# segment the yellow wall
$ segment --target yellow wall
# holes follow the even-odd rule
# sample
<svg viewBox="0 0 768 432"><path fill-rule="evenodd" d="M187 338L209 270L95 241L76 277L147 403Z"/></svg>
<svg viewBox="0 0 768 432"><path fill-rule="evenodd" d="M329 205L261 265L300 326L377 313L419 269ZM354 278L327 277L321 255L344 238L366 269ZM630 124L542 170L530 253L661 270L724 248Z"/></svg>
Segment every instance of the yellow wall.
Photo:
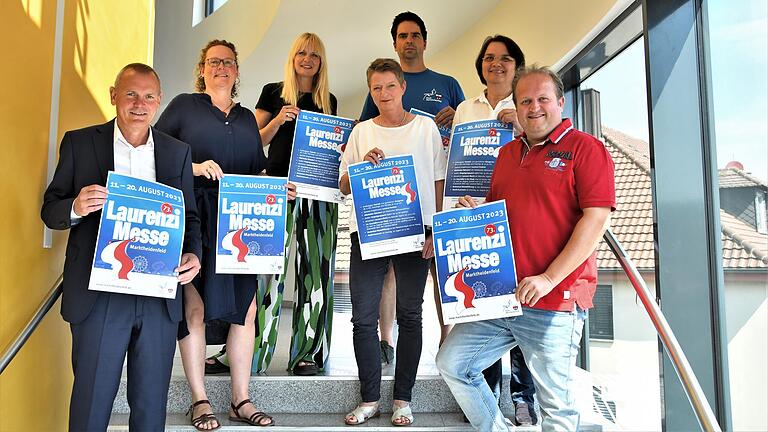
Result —
<svg viewBox="0 0 768 432"><path fill-rule="evenodd" d="M0 159L0 169L4 176L0 191L4 198L0 219L0 345L5 347L27 321L61 272L67 233L54 233L54 249L42 249L43 225L39 218L40 203L47 179L47 156L56 11L56 1L32 0L2 0L2 22L0 39L4 40L4 65L0 71L3 93L0 116L4 157ZM66 130L102 122L114 116L107 90L120 66L133 61L151 62L154 24L154 0L121 2L90 0L68 0L65 5L58 131L59 139ZM32 430L39 431L66 430L71 377L69 328L60 317L57 304L16 358L0 377L0 431Z"/></svg>

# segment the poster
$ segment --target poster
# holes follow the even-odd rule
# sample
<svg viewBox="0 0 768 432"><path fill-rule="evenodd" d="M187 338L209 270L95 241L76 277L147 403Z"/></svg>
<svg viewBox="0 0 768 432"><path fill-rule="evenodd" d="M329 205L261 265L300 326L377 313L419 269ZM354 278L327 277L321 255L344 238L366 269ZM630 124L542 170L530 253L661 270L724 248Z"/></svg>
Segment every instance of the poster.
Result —
<svg viewBox="0 0 768 432"><path fill-rule="evenodd" d="M447 156L449 150L449 146L451 134L451 130L450 127L444 127L438 126L438 130L440 134L442 143L442 149ZM427 117L434 121L435 115L412 107L409 111L410 113Z"/></svg>
<svg viewBox="0 0 768 432"><path fill-rule="evenodd" d="M413 156L408 154L383 158L377 166L367 161L350 165L348 171L353 200L354 212L358 229L362 260L422 250L425 236L421 210L421 206Z"/></svg>
<svg viewBox="0 0 768 432"><path fill-rule="evenodd" d="M338 187L339 167L344 150L354 123L349 119L302 110L296 120L292 152L288 176L288 181L297 186L297 197L314 199L331 202L340 202L344 199Z"/></svg>
<svg viewBox="0 0 768 432"><path fill-rule="evenodd" d="M285 177L273 177L226 174L219 182L219 192L217 226L216 264L215 269L216 273L238 274L282 274L284 270L284 258L285 230L287 207L286 185L287 181Z"/></svg>
<svg viewBox="0 0 768 432"><path fill-rule="evenodd" d="M515 297L516 273L505 204L503 200L480 205L474 209L462 208L440 212L433 216L433 236L437 273L440 289L444 325L514 316L522 314L521 306Z"/></svg>
<svg viewBox="0 0 768 432"><path fill-rule="evenodd" d="M448 158L443 209L453 208L462 196L469 195L479 202L483 202L489 189L491 176L501 147L514 139L514 132L511 125L494 120L483 120L459 124L454 127Z"/></svg>
<svg viewBox="0 0 768 432"><path fill-rule="evenodd" d="M178 284L178 274L175 270L181 259L185 225L185 206L182 192L169 186L109 171L107 179L108 195L102 211L88 290L167 298L175 298Z"/></svg>

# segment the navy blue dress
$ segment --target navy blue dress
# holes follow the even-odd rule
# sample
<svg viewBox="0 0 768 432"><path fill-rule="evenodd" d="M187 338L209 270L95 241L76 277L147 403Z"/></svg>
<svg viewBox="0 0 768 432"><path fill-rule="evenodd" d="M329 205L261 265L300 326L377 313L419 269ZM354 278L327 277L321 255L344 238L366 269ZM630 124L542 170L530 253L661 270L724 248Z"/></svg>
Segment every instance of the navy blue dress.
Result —
<svg viewBox="0 0 768 432"><path fill-rule="evenodd" d="M191 145L193 163L201 163L207 160L214 160L226 174L258 175L266 168L267 161L265 157L257 123L252 112L238 103L232 107L228 116L213 105L210 96L204 93L179 94L173 99L157 121L156 128ZM257 275L215 274L216 224L218 197L218 182L210 180L203 176L195 176L194 190L201 221L203 252L200 272L193 282L205 304L205 321L220 320L243 325L247 311L257 289ZM186 322L182 321L179 331L179 340L188 334Z"/></svg>

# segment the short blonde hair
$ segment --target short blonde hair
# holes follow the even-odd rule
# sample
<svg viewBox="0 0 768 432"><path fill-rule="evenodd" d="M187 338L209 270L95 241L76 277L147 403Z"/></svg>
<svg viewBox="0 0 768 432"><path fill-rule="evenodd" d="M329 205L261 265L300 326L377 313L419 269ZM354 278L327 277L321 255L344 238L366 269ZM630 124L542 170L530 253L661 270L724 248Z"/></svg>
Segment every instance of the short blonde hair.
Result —
<svg viewBox="0 0 768 432"><path fill-rule="evenodd" d="M516 88L519 81L526 76L536 74L543 75L549 77L554 84L557 98L559 99L564 96L564 86L562 81L559 76L548 67L544 66L540 66L537 64L520 68L518 69L512 83L513 95L513 102L517 105Z"/></svg>
<svg viewBox="0 0 768 432"><path fill-rule="evenodd" d="M370 64L366 72L368 86L370 89L370 80L373 73L379 73L390 72L394 74L400 84L402 85L404 81L404 75L401 67L399 63L393 59L389 58L378 58Z"/></svg>

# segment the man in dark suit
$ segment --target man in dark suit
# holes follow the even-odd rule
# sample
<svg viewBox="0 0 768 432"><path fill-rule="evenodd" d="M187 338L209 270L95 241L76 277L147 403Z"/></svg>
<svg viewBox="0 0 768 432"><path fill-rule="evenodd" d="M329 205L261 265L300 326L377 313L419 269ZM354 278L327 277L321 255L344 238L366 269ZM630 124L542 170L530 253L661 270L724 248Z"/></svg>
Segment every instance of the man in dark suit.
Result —
<svg viewBox="0 0 768 432"><path fill-rule="evenodd" d="M152 431L164 429L167 397L178 325L182 315L182 288L178 288L173 300L87 290L102 208L105 201L107 172L112 171L162 183L183 190L186 211L184 243L178 279L182 285L190 282L200 269L199 257L201 253L200 223L194 198L190 147L185 144L149 126L160 104L161 92L159 79L153 68L136 62L123 67L110 90L111 102L116 108L117 118L104 124L67 132L61 143L59 161L53 178L45 193L41 216L46 225L53 229L71 229L65 258L62 316L71 326L74 381L70 406L69 428L73 431L103 431L107 428L127 352L127 396L131 411L129 425L131 430Z"/></svg>

